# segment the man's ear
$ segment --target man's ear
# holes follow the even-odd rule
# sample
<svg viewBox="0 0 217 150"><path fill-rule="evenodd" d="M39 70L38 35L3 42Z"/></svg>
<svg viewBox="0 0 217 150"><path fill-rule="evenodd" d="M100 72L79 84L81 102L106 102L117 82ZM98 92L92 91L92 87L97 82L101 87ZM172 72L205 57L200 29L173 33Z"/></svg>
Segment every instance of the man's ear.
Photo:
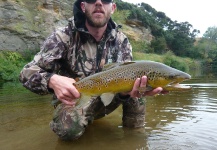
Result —
<svg viewBox="0 0 217 150"><path fill-rule="evenodd" d="M82 11L85 13L85 6L84 2L81 2L80 6Z"/></svg>
<svg viewBox="0 0 217 150"><path fill-rule="evenodd" d="M116 4L114 3L112 3L112 10L111 14L113 14L115 12L116 8Z"/></svg>

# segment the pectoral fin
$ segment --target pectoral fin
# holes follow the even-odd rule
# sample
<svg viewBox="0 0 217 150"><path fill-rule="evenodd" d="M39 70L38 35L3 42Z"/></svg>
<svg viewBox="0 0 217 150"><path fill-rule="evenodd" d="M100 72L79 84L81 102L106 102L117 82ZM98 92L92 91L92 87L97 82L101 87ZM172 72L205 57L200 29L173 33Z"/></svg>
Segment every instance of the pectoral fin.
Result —
<svg viewBox="0 0 217 150"><path fill-rule="evenodd" d="M104 105L105 106L109 105L112 101L115 95L114 93L104 93L100 96L101 98L101 100ZM83 105L87 104L87 102L91 100L91 96L89 95L82 94L79 100L77 101L76 105L80 107L85 106Z"/></svg>
<svg viewBox="0 0 217 150"><path fill-rule="evenodd" d="M114 93L104 93L100 96L101 98L102 103L103 101L104 106L108 106L112 101L115 95Z"/></svg>
<svg viewBox="0 0 217 150"><path fill-rule="evenodd" d="M139 87L138 89L139 93L145 93L146 91L150 91L154 89L150 86L145 86L147 87Z"/></svg>
<svg viewBox="0 0 217 150"><path fill-rule="evenodd" d="M146 87L139 87L138 89L139 93L145 93L147 91Z"/></svg>
<svg viewBox="0 0 217 150"><path fill-rule="evenodd" d="M77 105L82 106L88 102L89 100L90 102L91 96L89 95L82 94L80 98L80 100L79 98L76 104Z"/></svg>

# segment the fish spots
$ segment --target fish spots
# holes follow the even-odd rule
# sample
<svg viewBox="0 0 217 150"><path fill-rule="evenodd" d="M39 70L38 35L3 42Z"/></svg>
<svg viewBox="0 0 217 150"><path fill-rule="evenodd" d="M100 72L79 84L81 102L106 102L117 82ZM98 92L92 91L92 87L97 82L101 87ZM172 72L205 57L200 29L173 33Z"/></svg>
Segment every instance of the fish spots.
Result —
<svg viewBox="0 0 217 150"><path fill-rule="evenodd" d="M86 89L87 90L91 89L99 83L92 81L94 80L84 80L84 81L79 84L78 83L78 88L82 89Z"/></svg>
<svg viewBox="0 0 217 150"><path fill-rule="evenodd" d="M99 95L103 93L111 92L111 91L115 93L122 92L125 90L128 91L133 87L133 84L137 78L140 78L145 75L148 77L149 86L156 87L160 86L163 87L167 85L172 82L178 82L182 81L184 75L182 75L183 73L168 66L162 65L164 64L148 61L141 61L143 62L130 63L125 65L117 66L108 70L101 72L85 78L79 81L75 84L78 89L80 93L87 93L91 95ZM181 79L177 80L177 75L182 76Z"/></svg>
<svg viewBox="0 0 217 150"><path fill-rule="evenodd" d="M108 84L103 85L107 88L108 88Z"/></svg>
<svg viewBox="0 0 217 150"><path fill-rule="evenodd" d="M147 75L148 79L151 80L156 80L158 78L165 78L166 75L163 74L157 71L150 71Z"/></svg>
<svg viewBox="0 0 217 150"><path fill-rule="evenodd" d="M168 80L169 78L170 80L175 78L175 75L171 74L168 76Z"/></svg>

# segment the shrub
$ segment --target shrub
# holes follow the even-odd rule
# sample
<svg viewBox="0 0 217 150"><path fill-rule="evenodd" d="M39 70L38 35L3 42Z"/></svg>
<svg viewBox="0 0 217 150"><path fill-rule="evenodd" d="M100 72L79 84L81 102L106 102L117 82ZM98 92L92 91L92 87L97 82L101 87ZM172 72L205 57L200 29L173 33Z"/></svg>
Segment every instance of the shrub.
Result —
<svg viewBox="0 0 217 150"><path fill-rule="evenodd" d="M5 81L13 81L18 80L18 77L20 70L24 64L24 60L21 54L16 52L5 51L1 51L0 54L0 80Z"/></svg>
<svg viewBox="0 0 217 150"><path fill-rule="evenodd" d="M148 53L152 53L153 51L152 47L151 49L150 46L144 41L139 41L131 40L130 42L132 46L134 52Z"/></svg>
<svg viewBox="0 0 217 150"><path fill-rule="evenodd" d="M188 72L189 71L189 67L188 63L184 62L186 61L182 59L182 60L180 59L176 56L170 51L168 52L164 55L163 63L174 68L181 70L185 72Z"/></svg>

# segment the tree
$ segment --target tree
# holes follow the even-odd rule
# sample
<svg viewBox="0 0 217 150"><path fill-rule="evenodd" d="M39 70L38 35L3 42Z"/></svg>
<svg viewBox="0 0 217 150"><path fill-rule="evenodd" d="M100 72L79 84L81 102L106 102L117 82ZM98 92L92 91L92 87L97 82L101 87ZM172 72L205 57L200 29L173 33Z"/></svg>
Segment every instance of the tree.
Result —
<svg viewBox="0 0 217 150"><path fill-rule="evenodd" d="M171 49L174 53L175 54L179 56L186 56L189 54L189 50L194 46L195 38L195 37L199 31L197 30L193 30L191 33L192 27L192 25L187 22L183 22L179 23L176 21L169 25L168 30L166 30L164 35L168 45L168 48Z"/></svg>
<svg viewBox="0 0 217 150"><path fill-rule="evenodd" d="M151 46L154 50L155 53L162 54L166 52L167 46L166 41L164 37L158 37L154 39L151 41Z"/></svg>
<svg viewBox="0 0 217 150"><path fill-rule="evenodd" d="M207 31L203 34L203 37L207 39L209 39L213 41L217 42L217 27L215 26L211 27L208 27Z"/></svg>
<svg viewBox="0 0 217 150"><path fill-rule="evenodd" d="M183 22L179 23L176 21L172 21L169 17L168 18L164 12L157 11L148 4L144 3L142 3L139 5L135 5L124 2L120 0L115 0L117 5L118 10L129 10L130 12L128 19L136 19L140 21L141 21L143 26L150 29L152 34L155 38L155 39L152 43L152 48L154 48L156 52L161 53L163 49L165 51L165 47L172 51L173 51L173 53L179 56L188 56L189 52L192 48L194 46L195 38L198 33L200 33L199 30L193 29L193 27L190 23L186 22Z"/></svg>
<svg viewBox="0 0 217 150"><path fill-rule="evenodd" d="M205 45L204 51L206 55L204 56L206 56L206 60L209 60L205 62L208 63L212 66L212 69L217 72L217 27L215 26L211 26L213 27L208 27L207 31L203 34L203 38L202 38L201 42L204 41L205 41L206 44Z"/></svg>

